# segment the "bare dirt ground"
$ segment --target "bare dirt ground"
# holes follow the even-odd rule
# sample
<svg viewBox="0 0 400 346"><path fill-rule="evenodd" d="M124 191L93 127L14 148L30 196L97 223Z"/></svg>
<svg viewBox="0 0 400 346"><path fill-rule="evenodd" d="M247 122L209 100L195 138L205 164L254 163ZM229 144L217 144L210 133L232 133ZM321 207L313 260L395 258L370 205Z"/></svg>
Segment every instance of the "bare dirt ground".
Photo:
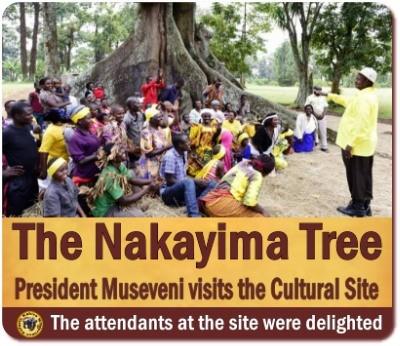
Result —
<svg viewBox="0 0 400 346"><path fill-rule="evenodd" d="M264 183L260 203L268 208L272 216L343 216L335 210L337 206L346 205L350 199L343 165L339 148L333 144L329 144L329 153L324 153L317 147L315 151L311 153L292 154L287 157L289 165L285 170L273 177L267 177ZM392 216L392 126L388 124L378 124L378 143L377 152L374 158L373 177L374 198L371 204L373 216ZM333 129L337 129L340 118L336 117L328 117L328 125Z"/></svg>

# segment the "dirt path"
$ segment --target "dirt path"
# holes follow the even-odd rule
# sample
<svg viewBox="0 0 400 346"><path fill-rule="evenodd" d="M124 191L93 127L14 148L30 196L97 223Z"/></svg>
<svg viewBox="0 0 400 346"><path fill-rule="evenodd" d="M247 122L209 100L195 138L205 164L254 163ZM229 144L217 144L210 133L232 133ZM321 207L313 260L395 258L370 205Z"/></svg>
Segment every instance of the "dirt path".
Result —
<svg viewBox="0 0 400 346"><path fill-rule="evenodd" d="M273 177L266 177L260 202L265 205L273 216L343 216L335 210L337 206L346 205L350 198L347 186L344 169L339 148L333 144L329 144L329 153L324 153L318 149L311 153L294 154L287 157L289 165L287 169ZM379 142L374 160L373 177L374 199L371 204L374 216L391 216L392 210L392 126L387 124L378 124L378 138ZM328 117L329 128L336 129L339 121L338 117Z"/></svg>

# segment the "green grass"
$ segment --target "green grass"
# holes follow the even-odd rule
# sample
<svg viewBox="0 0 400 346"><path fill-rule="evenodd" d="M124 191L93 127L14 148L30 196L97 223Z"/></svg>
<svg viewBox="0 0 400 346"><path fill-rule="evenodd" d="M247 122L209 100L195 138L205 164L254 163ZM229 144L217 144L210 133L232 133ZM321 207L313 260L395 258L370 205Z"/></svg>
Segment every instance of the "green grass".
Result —
<svg viewBox="0 0 400 346"><path fill-rule="evenodd" d="M266 85L264 86L248 84L246 90L259 96L266 98L272 102L278 103L285 106L289 106L293 105L296 97L298 88L296 87L288 87L270 86ZM379 100L379 117L383 119L392 119L392 88L377 88L377 92ZM343 95L351 95L356 92L356 88L343 88ZM329 111L339 112L343 112L343 108L339 106L333 106L335 107L330 107ZM329 91L326 87L324 90Z"/></svg>

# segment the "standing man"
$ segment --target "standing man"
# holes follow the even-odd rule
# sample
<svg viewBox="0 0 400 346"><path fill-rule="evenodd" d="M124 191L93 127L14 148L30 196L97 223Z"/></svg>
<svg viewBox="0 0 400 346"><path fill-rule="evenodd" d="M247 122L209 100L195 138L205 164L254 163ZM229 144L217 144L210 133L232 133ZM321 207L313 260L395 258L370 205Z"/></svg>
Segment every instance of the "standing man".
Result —
<svg viewBox="0 0 400 346"><path fill-rule="evenodd" d="M306 100L305 105L310 105L313 107L314 115L318 121L318 126L320 137L321 147L320 149L324 152L328 152L327 131L327 120L325 116L328 106L328 104L325 97L321 94L322 88L318 86L314 86L313 90L313 94L309 95Z"/></svg>
<svg viewBox="0 0 400 346"><path fill-rule="evenodd" d="M377 77L376 71L371 68L367 67L359 71L354 84L359 91L356 95L348 99L340 95L332 94L328 94L328 99L345 107L345 111L339 125L336 143L342 150L342 156L346 171L347 180L352 199L347 207L340 207L336 209L342 213L351 216L363 217L372 215L370 206L370 202L373 197L372 180L372 174L373 158L377 143L378 100L375 89L373 85Z"/></svg>
<svg viewBox="0 0 400 346"><path fill-rule="evenodd" d="M3 130L3 139L2 143L3 155L3 169L2 173L3 179L3 211L6 216L21 216L24 210L30 207L36 202L38 195L38 184L37 180L38 174L38 151L36 143L32 133L31 125L33 118L33 111L30 105L24 102L16 102L12 107L10 113L13 123Z"/></svg>

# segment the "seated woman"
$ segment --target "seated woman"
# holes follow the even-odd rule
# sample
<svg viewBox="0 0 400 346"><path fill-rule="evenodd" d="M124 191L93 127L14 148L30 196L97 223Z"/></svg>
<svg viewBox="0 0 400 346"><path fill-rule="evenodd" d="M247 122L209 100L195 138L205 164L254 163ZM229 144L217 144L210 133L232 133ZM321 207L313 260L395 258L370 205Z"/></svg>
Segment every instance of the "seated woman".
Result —
<svg viewBox="0 0 400 346"><path fill-rule="evenodd" d="M256 158L248 161L243 161L239 163L228 172L224 176L219 184L215 188L199 199L203 208L203 212L209 216L214 217L257 217L268 216L267 212L258 202L258 198L261 190L263 177L267 175L274 169L275 163L274 158L268 155L261 155Z"/></svg>
<svg viewBox="0 0 400 346"><path fill-rule="evenodd" d="M304 108L305 115L304 113L298 114L296 122L296 128L294 132L294 140L293 147L295 152L309 152L313 151L315 144L315 137L318 126L317 120L314 115L313 107L310 105L306 105Z"/></svg>
<svg viewBox="0 0 400 346"><path fill-rule="evenodd" d="M278 140L272 151L272 155L274 156L275 160L275 167L277 171L283 170L283 169L287 168L288 164L285 155L290 154L293 136L294 132L288 127L288 124L284 124L282 132L278 135Z"/></svg>
<svg viewBox="0 0 400 346"><path fill-rule="evenodd" d="M197 175L197 174L212 158L213 139L215 134L217 130L216 127L211 124L211 118L212 116L209 110L202 110L201 115L202 119L200 124L193 124L190 129L189 136L191 151L188 160L189 167L188 168L188 174L193 177Z"/></svg>
<svg viewBox="0 0 400 346"><path fill-rule="evenodd" d="M78 189L67 175L68 171L67 162L64 158L61 157L57 158L53 158L49 161L47 173L51 180L51 181L44 194L43 205L43 217L76 217L78 213L81 216L85 216L85 214L80 206L78 202Z"/></svg>
<svg viewBox="0 0 400 346"><path fill-rule="evenodd" d="M158 178L160 165L164 152L165 152L172 147L171 142L161 125L162 118L159 112L152 115L146 127L142 129L140 144L142 155L139 160L136 168L138 177L149 179L154 179Z"/></svg>
<svg viewBox="0 0 400 346"><path fill-rule="evenodd" d="M100 154L99 165L102 169L100 176L94 187L89 193L88 201L92 208L92 215L96 217L140 217L144 216L143 212L133 204L149 192L155 192L159 187L152 184L152 180L135 178L132 171L127 168L124 163L126 160L126 151L121 146L108 143L104 147ZM145 187L134 190L135 186Z"/></svg>
<svg viewBox="0 0 400 346"><path fill-rule="evenodd" d="M261 126L258 126L254 135L251 139L250 143L251 147L251 153L253 156L257 156L261 154L267 155L271 154L272 150L276 143L277 143L281 127L279 118L276 113L272 112L273 113L268 113L261 123Z"/></svg>
<svg viewBox="0 0 400 346"><path fill-rule="evenodd" d="M96 175L99 171L96 165L97 156L97 152L100 146L100 140L97 136L90 133L89 128L91 123L90 116L90 110L86 107L80 107L72 114L71 119L76 126L76 128L72 136L68 141L68 150L73 160L74 166L72 173L72 180L76 185L89 184L95 181Z"/></svg>
<svg viewBox="0 0 400 346"><path fill-rule="evenodd" d="M214 181L219 182L223 176L225 172L224 167L224 162L223 160L225 156L226 151L224 146L218 144L218 145L214 146L213 151L213 157L201 170L196 176L195 178L207 181Z"/></svg>

